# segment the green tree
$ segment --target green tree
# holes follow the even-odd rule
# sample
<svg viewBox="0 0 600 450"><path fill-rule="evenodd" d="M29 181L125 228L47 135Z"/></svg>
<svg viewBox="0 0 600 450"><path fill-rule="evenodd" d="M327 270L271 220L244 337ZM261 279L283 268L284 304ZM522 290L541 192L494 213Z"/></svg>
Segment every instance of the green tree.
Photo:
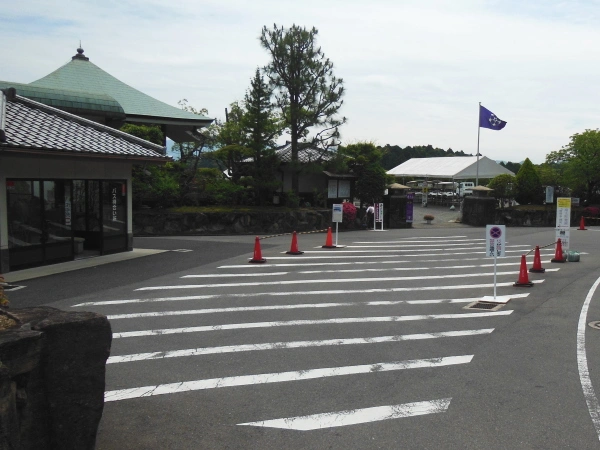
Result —
<svg viewBox="0 0 600 450"><path fill-rule="evenodd" d="M487 186L488 187L494 190L493 194L496 198L500 200L501 208L505 207L504 206L505 202L513 198L514 196L516 180L515 181L515 176L508 174L502 174L495 177L491 180Z"/></svg>
<svg viewBox="0 0 600 450"><path fill-rule="evenodd" d="M343 156L345 163L348 168L357 178L355 185L355 196L361 201L361 209L363 204L367 202L372 203L382 200L385 188L393 181L393 177L388 176L385 170L381 165L382 151L375 146L372 142L361 142L338 148L338 152Z"/></svg>
<svg viewBox="0 0 600 450"><path fill-rule="evenodd" d="M299 189L299 172L301 168L298 163L299 144L301 140L309 143L311 147L317 147L325 150L337 144L339 136L339 127L346 122L346 117L337 118L337 114L343 102L342 98L344 93L343 80L333 75L333 64L315 44L318 31L314 26L311 30L295 25L288 29L274 25L273 29L263 28L260 38L261 44L271 57L271 61L264 69L275 92L276 103L281 109L283 118L291 136L291 150L293 174L292 179L292 191L297 194ZM317 131L309 138L310 130Z"/></svg>
<svg viewBox="0 0 600 450"><path fill-rule="evenodd" d="M543 198L543 188L539 176L536 171L535 167L528 158L526 158L515 178L515 198L518 203L523 204L542 204Z"/></svg>
<svg viewBox="0 0 600 450"><path fill-rule="evenodd" d="M546 163L555 164L563 170L563 181L576 193L591 203L596 201L600 187L600 129L594 130L588 129L581 133L577 133L570 137L570 142L560 150L552 152L546 156Z"/></svg>
<svg viewBox="0 0 600 450"><path fill-rule="evenodd" d="M161 130L159 126L153 125L138 125L129 123L125 123L119 130L129 134L148 141L158 145L164 146L164 135Z"/></svg>

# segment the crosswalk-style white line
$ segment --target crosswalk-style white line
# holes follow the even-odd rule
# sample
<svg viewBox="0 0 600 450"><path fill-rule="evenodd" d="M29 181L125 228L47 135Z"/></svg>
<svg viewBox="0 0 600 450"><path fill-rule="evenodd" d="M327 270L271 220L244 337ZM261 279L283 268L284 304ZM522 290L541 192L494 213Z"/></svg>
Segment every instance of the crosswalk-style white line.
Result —
<svg viewBox="0 0 600 450"><path fill-rule="evenodd" d="M318 347L329 346L370 344L396 342L454 337L474 336L493 333L494 328L482 329L426 333L389 336L382 336L363 338L338 339L305 341L277 342L227 346L188 349L168 351L143 353L115 356L109 357L106 363L109 364L180 357L197 356L211 354L219 354L240 352Z"/></svg>
<svg viewBox="0 0 600 450"><path fill-rule="evenodd" d="M397 245L393 244L381 245L348 245L344 247L345 249L354 248L370 249L391 248L409 248L432 247L455 247L464 246L468 244L464 242L462 243L441 243L425 244L409 245L403 244ZM520 245L506 245L506 247L511 247L515 248L520 247L532 247L527 244L522 244ZM478 244L468 247L471 248L482 247L481 243L476 243Z"/></svg>
<svg viewBox="0 0 600 450"><path fill-rule="evenodd" d="M395 419L446 412L450 404L451 398L436 400L367 408L317 414L253 422L240 423L239 426L253 426L301 431L307 431L353 425Z"/></svg>
<svg viewBox="0 0 600 450"><path fill-rule="evenodd" d="M331 249L333 250L315 252L305 251L305 253L313 253L310 257L310 259L336 259L351 258L355 259L374 258L389 258L392 256L400 256L404 258L409 257L438 256L441 254L439 253L430 253L394 255L380 255L382 254L373 255L351 254L343 250ZM451 254L454 255L483 255L487 253L484 251L472 251L458 252L454 250L463 250L461 249L453 249ZM297 260L303 257L295 256L275 256L267 255L265 259L272 260ZM523 250L506 250L505 253L516 253L523 254ZM327 253L329 256L322 256L314 255L314 253ZM443 249L424 249L423 251L445 250ZM393 252L401 252L401 250L396 250ZM409 250L413 252L418 250ZM377 252L381 253L382 251ZM305 258L309 255L306 255Z"/></svg>
<svg viewBox="0 0 600 450"><path fill-rule="evenodd" d="M375 251L366 246L364 250L347 250L348 246L339 250L335 249L325 250L307 250L303 252L306 254L325 254L335 252L336 254L345 253L382 253L386 252L390 253L415 252L445 251L464 250L475 250L480 248L482 246L472 246L460 248L454 248L450 249L437 246L438 248L411 249L407 249L405 250L401 248L395 249L378 249ZM512 246L513 247L518 247L529 248L532 246L526 245ZM522 250L505 250L508 252L522 252ZM484 251L480 253L486 253Z"/></svg>
<svg viewBox="0 0 600 450"><path fill-rule="evenodd" d="M150 312L130 313L107 315L108 320L130 319L135 318L158 317L223 313L232 313L254 311L266 311L283 310L306 309L315 309L345 307L366 307L391 306L401 304L426 304L449 303L469 303L475 301L481 300L481 298L464 298L462 299L418 300L407 300L385 301L324 303L293 304L237 307L215 308L209 308L189 310L157 311ZM497 296L497 300L503 300L504 303L513 298L523 298L528 296L528 293L502 296Z"/></svg>
<svg viewBox="0 0 600 450"><path fill-rule="evenodd" d="M384 241L355 241L351 243L356 244L368 245L373 244L397 244L410 243L408 244L417 243L428 243L435 242L438 240L444 239L444 242L464 242L483 241L487 240L485 238L469 239L464 236L460 237L450 238L424 238L425 237L400 240ZM422 239L424 240L417 240Z"/></svg>
<svg viewBox="0 0 600 450"><path fill-rule="evenodd" d="M402 292L440 290L449 290L485 288L493 288L493 283L486 283L482 284L457 285L439 286L430 286L387 288L360 289L352 290L321 290L309 291L279 292L237 293L207 294L203 295L149 298L125 299L79 303L71 307L96 306L102 306L124 304L149 303L158 302L183 301L206 300L221 298L248 298L255 297L286 296L293 295L297 296L306 295L343 295L364 293L366 294L385 293ZM496 283L496 287L502 287L513 286L513 282ZM531 280L532 283L537 284L541 283L545 280ZM519 297L524 294L511 295L511 298ZM448 300L431 300L431 302L443 302Z"/></svg>
<svg viewBox="0 0 600 450"><path fill-rule="evenodd" d="M189 327L144 330L113 333L113 339L134 337L151 336L160 336L170 334L190 333L242 329L249 329L279 327L290 326L300 326L334 324L339 325L354 323L400 322L409 321L446 319L459 319L504 316L512 314L512 310L491 312L493 311L469 313L416 315L398 316L370 317L345 318L306 320L277 321L227 324Z"/></svg>
<svg viewBox="0 0 600 450"><path fill-rule="evenodd" d="M396 281L412 281L419 280L468 278L494 276L494 272L487 272L483 273L469 273L438 275L409 276L401 277L381 277L359 278L331 279L287 280L233 283L221 283L182 285L152 286L135 289L135 291L176 290L185 289L195 289L225 287L271 286L304 284L308 285L317 284L371 282ZM496 273L497 276L515 275L520 271L505 271ZM546 273L560 270L559 269L546 269Z"/></svg>
<svg viewBox="0 0 600 450"><path fill-rule="evenodd" d="M420 368L431 368L470 363L474 355L455 356L394 362L385 362L373 364L314 369L285 372L238 376L189 381L109 391L105 392L105 402L116 401L128 399L200 390L239 386L257 385L261 384L319 379L320 378L371 373Z"/></svg>
<svg viewBox="0 0 600 450"><path fill-rule="evenodd" d="M401 260L374 261L341 261L337 260L326 262L303 261L296 258L297 263L286 263L272 264L268 263L262 264L252 264L226 265L218 266L217 269L255 269L260 268L262 269L276 267L295 267L330 266L353 265L368 265L391 264L410 264L430 262L475 261L489 261L489 258L475 257L477 258L447 258L435 259L415 260L417 261L403 259ZM522 255L512 255L502 258L503 260L512 259L520 259ZM555 252L543 252L542 250L541 255L546 256L553 256ZM550 260L541 262L544 263L550 263ZM383 257L391 257L391 255L387 255Z"/></svg>
<svg viewBox="0 0 600 450"><path fill-rule="evenodd" d="M322 270L318 270L287 272L269 272L255 273L250 275L246 274L238 275L241 276L252 276L259 277L262 275L266 276L281 275L289 275L290 273L299 274L337 273L375 272L406 271L418 271L441 270L494 267L494 263L490 264L475 264L447 266L412 267L394 267L350 269ZM236 274L193 274L181 276L182 279L191 278L203 278L234 277L239 276ZM520 264L519 260L514 262L498 263L495 266L516 266Z"/></svg>

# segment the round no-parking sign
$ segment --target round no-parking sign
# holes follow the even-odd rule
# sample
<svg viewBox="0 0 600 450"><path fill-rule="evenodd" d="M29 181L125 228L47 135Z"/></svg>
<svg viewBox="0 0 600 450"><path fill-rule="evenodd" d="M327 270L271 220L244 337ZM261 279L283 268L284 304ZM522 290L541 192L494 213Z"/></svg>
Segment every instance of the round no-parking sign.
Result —
<svg viewBox="0 0 600 450"><path fill-rule="evenodd" d="M505 241L506 229L505 225L486 225L486 257L505 257Z"/></svg>

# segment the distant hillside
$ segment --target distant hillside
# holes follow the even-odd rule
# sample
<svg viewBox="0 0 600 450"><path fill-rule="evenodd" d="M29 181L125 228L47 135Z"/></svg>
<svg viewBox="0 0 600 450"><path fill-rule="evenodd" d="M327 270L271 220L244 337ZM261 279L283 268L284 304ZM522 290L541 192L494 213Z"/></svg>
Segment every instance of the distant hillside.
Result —
<svg viewBox="0 0 600 450"><path fill-rule="evenodd" d="M454 151L450 148L446 150L435 148L430 145L424 146L417 146L413 147L409 146L402 148L398 146L393 146L387 145L383 147L377 147L384 152L381 162L382 165L385 170L389 170L399 165L412 158L442 157L463 156L476 156L471 154L466 154L462 151Z"/></svg>

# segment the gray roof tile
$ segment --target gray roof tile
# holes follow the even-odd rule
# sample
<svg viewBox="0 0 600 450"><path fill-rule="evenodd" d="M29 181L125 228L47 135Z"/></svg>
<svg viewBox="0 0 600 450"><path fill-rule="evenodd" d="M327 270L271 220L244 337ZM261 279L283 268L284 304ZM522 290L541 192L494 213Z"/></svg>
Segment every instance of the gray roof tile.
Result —
<svg viewBox="0 0 600 450"><path fill-rule="evenodd" d="M44 150L66 152L77 154L96 154L137 159L149 159L159 161L167 161L171 159L161 155L162 147L111 128L19 96L15 99L6 103L6 123L5 128L6 142L0 142L0 151L9 148L37 149Z"/></svg>

